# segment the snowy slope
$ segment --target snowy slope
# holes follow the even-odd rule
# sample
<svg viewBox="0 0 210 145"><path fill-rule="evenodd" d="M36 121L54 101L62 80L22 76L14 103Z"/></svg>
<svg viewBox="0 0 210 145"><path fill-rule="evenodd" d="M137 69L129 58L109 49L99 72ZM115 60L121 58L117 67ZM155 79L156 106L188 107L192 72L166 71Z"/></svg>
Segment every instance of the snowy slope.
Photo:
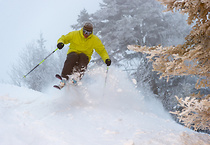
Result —
<svg viewBox="0 0 210 145"><path fill-rule="evenodd" d="M163 108L159 102L154 99L145 89L141 92L137 91L126 75L122 72L111 67L109 71L106 86L104 78L106 74L105 69L102 67L88 71L79 86L69 86L60 91L50 87L45 93L41 93L21 87L1 84L0 87L0 145L184 145L188 144L193 145L210 145L210 136L206 134L197 133L182 126L174 122Z"/></svg>

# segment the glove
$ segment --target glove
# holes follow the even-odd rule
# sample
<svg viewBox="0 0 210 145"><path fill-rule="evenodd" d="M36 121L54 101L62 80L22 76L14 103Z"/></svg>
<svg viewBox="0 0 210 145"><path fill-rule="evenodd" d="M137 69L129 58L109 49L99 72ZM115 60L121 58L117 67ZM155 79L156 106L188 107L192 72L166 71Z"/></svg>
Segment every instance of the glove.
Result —
<svg viewBox="0 0 210 145"><path fill-rule="evenodd" d="M64 47L64 43L60 42L57 44L57 48L60 49L62 49Z"/></svg>
<svg viewBox="0 0 210 145"><path fill-rule="evenodd" d="M111 60L110 59L106 59L105 62L107 65L108 66L112 65L111 64Z"/></svg>

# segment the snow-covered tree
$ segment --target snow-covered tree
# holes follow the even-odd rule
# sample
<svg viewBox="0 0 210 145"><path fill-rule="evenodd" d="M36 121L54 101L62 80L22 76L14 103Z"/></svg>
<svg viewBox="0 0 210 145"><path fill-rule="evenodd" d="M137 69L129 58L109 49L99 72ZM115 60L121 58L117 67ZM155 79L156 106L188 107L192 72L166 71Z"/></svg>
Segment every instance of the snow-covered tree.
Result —
<svg viewBox="0 0 210 145"><path fill-rule="evenodd" d="M146 62L145 55L140 54L135 54L128 51L126 46L130 44L144 44L155 45L160 43L164 45L169 44L174 44L174 42L180 41L185 35L188 30L186 24L183 24L185 18L175 16L168 13L166 14L162 13L163 6L154 0L103 0L103 3L101 3L101 9L96 12L92 14L88 14L86 10L82 10L77 20L78 24L71 26L75 29L80 29L85 21L89 21L93 22L94 26L94 31L93 33L100 37L106 48L112 60L113 64L118 65L125 67L127 72L133 76L138 82L148 82L150 85L154 93L156 92L157 82L158 81L156 73L152 72L151 68L151 64ZM102 62L100 58L95 52L92 61ZM148 74L150 77L142 75L141 80L138 74L143 74ZM142 63L135 63L137 58L139 62ZM173 23L173 26L172 26L168 23ZM142 83L138 84L141 86Z"/></svg>
<svg viewBox="0 0 210 145"><path fill-rule="evenodd" d="M168 13L166 14L162 13L163 6L154 0L103 0L103 2L101 5L101 9L92 15L92 20L96 27L95 31L101 38L110 53L108 53L112 55L113 59L118 60L124 58L129 57L126 50L127 50L126 45L134 43L140 45L146 44L150 46L161 44L165 44L165 42L169 41L173 38L177 37L186 36L186 25L181 21ZM173 26L169 25L169 22L173 22ZM182 25L183 29L177 29ZM171 31L175 32L172 34L169 32ZM177 21L180 23L178 25Z"/></svg>
<svg viewBox="0 0 210 145"><path fill-rule="evenodd" d="M205 97L202 99L196 99L203 95L197 94L192 94L193 97L186 97L185 99L181 98L179 99L176 95L176 98L179 102L181 107L183 107L183 109L181 111L171 112L173 114L178 114L179 121L182 122L189 128L193 127L194 130L199 130L197 129L205 130L209 130L210 128L210 106L210 99L206 97Z"/></svg>
<svg viewBox="0 0 210 145"><path fill-rule="evenodd" d="M186 39L185 43L175 46L164 47L159 45L159 46L150 47L133 45L128 46L129 50L134 50L138 52L142 52L151 55L147 57L153 62L153 66L154 70L162 74L162 77L167 77L168 79L173 76L191 75L199 77L196 87L197 89L202 88L210 88L210 74L209 76L210 68L210 21L209 19L210 15L209 11L210 9L209 0L184 0L180 1L172 0L158 0L163 4L167 6L167 11L173 11L175 10L188 14L188 24L194 24L193 28L189 35L184 39ZM192 126L195 129L202 128L200 129L205 129L209 127L210 111L210 107L209 103L210 99L210 93L204 96L200 95L192 95L192 99L187 98L181 101L179 99L180 104L184 109L180 112L175 112L178 116L188 127ZM202 116L202 119L199 118Z"/></svg>
<svg viewBox="0 0 210 145"><path fill-rule="evenodd" d="M24 86L38 91L42 91L42 89L52 81L57 70L58 70L56 66L54 65L56 60L55 60L54 56L49 57L46 61L41 64L25 78L24 79L24 75L32 69L44 59L50 52L46 49L44 44L46 40L45 41L43 37L40 33L40 38L35 42L33 42L29 44L21 51L19 59L16 64L14 64L11 70L10 75L12 83L19 86Z"/></svg>
<svg viewBox="0 0 210 145"><path fill-rule="evenodd" d="M87 11L86 9L83 9L78 16L77 22L79 22L77 24L73 25L70 26L75 30L78 30L82 28L85 22L91 22L90 17L90 16Z"/></svg>

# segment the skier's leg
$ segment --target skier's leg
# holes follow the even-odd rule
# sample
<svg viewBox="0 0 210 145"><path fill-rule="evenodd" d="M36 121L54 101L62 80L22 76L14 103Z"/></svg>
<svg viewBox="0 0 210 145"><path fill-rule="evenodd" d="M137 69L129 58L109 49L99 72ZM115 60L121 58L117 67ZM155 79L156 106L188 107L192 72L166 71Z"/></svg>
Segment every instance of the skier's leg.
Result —
<svg viewBox="0 0 210 145"><path fill-rule="evenodd" d="M67 79L68 81L68 78L69 80L68 75L71 75L73 73L73 69L76 64L79 60L79 55L77 53L73 52L72 52L68 54L64 64L61 76Z"/></svg>
<svg viewBox="0 0 210 145"><path fill-rule="evenodd" d="M78 69L78 71L80 74L80 80L82 78L87 68L88 62L89 64L89 60L88 56L83 53L79 54L79 56L78 67L77 65Z"/></svg>

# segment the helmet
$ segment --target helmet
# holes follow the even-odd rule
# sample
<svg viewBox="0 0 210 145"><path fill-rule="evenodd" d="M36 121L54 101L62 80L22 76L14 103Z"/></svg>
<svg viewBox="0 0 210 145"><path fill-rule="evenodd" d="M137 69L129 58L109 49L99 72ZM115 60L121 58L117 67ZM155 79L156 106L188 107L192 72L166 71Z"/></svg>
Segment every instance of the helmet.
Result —
<svg viewBox="0 0 210 145"><path fill-rule="evenodd" d="M87 30L88 31L93 32L93 24L89 22L86 22L83 27L83 29Z"/></svg>

